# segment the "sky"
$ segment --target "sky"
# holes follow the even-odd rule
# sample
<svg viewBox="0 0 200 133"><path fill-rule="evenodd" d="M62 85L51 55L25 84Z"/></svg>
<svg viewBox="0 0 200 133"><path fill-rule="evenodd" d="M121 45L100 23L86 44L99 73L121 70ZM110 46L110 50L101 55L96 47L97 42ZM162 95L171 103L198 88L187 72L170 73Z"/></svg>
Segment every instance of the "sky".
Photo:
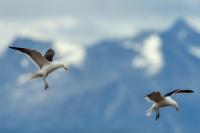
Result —
<svg viewBox="0 0 200 133"><path fill-rule="evenodd" d="M198 27L200 27L199 21L200 22L199 16L200 8L199 10L200 0L172 0L174 1L164 0L161 1L157 0L152 1L146 0L83 0L85 1L77 0L71 1L67 0L14 0L0 0L0 33L2 38L0 42L0 52L2 53L7 46L15 37L22 36L29 37L41 40L51 40L60 44L60 43L84 45L90 45L100 39L114 37L123 37L132 36L142 30L147 29L163 29L167 27L176 19L181 17L186 18L191 22Z"/></svg>

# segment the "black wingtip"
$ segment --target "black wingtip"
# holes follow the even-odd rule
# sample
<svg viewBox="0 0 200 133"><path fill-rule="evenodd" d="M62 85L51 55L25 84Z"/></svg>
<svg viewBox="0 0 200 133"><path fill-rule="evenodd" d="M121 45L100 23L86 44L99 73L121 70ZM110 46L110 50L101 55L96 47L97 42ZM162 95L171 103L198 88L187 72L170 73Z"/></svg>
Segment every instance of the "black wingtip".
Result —
<svg viewBox="0 0 200 133"><path fill-rule="evenodd" d="M25 48L18 47L8 46L8 47L12 49L21 51L22 52Z"/></svg>
<svg viewBox="0 0 200 133"><path fill-rule="evenodd" d="M190 93L194 93L194 91L192 90L183 90L183 92Z"/></svg>
<svg viewBox="0 0 200 133"><path fill-rule="evenodd" d="M188 90L191 92L189 93L194 93L194 91L192 90Z"/></svg>
<svg viewBox="0 0 200 133"><path fill-rule="evenodd" d="M17 47L7 46L12 49L17 49Z"/></svg>
<svg viewBox="0 0 200 133"><path fill-rule="evenodd" d="M182 90L176 92L178 93L194 93L194 91L189 89L186 89Z"/></svg>

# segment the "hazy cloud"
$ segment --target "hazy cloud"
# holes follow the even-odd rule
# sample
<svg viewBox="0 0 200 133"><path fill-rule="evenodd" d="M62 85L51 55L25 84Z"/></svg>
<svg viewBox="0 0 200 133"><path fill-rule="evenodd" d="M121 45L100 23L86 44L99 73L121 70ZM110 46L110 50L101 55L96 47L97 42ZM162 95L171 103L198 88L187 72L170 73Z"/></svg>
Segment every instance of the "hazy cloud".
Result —
<svg viewBox="0 0 200 133"><path fill-rule="evenodd" d="M66 0L33 0L15 0L17 1L6 0L8 1L0 0L0 30L1 38L0 53L2 53L12 39L18 36L31 37L37 39L44 39L46 40L64 42L62 41L78 43L82 45L91 44L94 42L103 38L116 37L123 37L132 36L139 31L146 29L161 29L167 27L176 17L186 17L193 23L200 27L198 18L200 9L198 6L200 2L197 0L177 0L171 1L165 0L161 1L137 0L111 0L107 1L103 0L84 0L86 1L76 0L72 1Z"/></svg>

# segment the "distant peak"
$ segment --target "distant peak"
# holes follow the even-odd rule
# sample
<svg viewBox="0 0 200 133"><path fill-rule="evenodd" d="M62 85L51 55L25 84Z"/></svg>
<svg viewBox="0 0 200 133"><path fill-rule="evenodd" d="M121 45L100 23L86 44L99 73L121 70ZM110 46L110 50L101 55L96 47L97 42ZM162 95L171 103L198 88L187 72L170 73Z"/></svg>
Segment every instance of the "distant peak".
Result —
<svg viewBox="0 0 200 133"><path fill-rule="evenodd" d="M181 25L188 26L187 20L183 18L180 18L175 21L175 25Z"/></svg>
<svg viewBox="0 0 200 133"><path fill-rule="evenodd" d="M180 31L181 30L194 31L194 30L190 24L188 23L186 19L180 18L177 20L176 20L170 29L173 30Z"/></svg>

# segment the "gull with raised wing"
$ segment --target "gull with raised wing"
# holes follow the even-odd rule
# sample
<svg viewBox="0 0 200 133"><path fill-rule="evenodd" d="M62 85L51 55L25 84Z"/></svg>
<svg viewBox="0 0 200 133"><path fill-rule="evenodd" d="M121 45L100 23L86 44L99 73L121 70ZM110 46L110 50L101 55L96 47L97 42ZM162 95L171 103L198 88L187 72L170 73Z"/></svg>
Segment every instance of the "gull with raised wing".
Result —
<svg viewBox="0 0 200 133"><path fill-rule="evenodd" d="M51 62L53 61L53 57L55 53L53 49L51 49L47 50L47 51L44 56L39 52L38 51L26 48L14 47L9 46L9 48L16 50L28 56L39 69L38 71L32 74L31 73L30 79L43 78L43 80L45 84L45 89L46 91L48 87L49 88L48 84L46 80L46 78L50 73L59 68L64 68L65 70L69 70L68 69L64 64L60 63Z"/></svg>
<svg viewBox="0 0 200 133"><path fill-rule="evenodd" d="M160 109L162 107L170 106L175 108L178 113L179 108L178 107L178 103L170 97L180 93L193 93L193 91L192 90L182 89L178 89L176 90L175 90L162 96L159 91L155 92L153 92L145 96L145 97L148 101L153 102L153 104L149 110L148 110L146 114L147 116L151 116L153 112L156 112L156 120L158 120L160 116L159 108Z"/></svg>

